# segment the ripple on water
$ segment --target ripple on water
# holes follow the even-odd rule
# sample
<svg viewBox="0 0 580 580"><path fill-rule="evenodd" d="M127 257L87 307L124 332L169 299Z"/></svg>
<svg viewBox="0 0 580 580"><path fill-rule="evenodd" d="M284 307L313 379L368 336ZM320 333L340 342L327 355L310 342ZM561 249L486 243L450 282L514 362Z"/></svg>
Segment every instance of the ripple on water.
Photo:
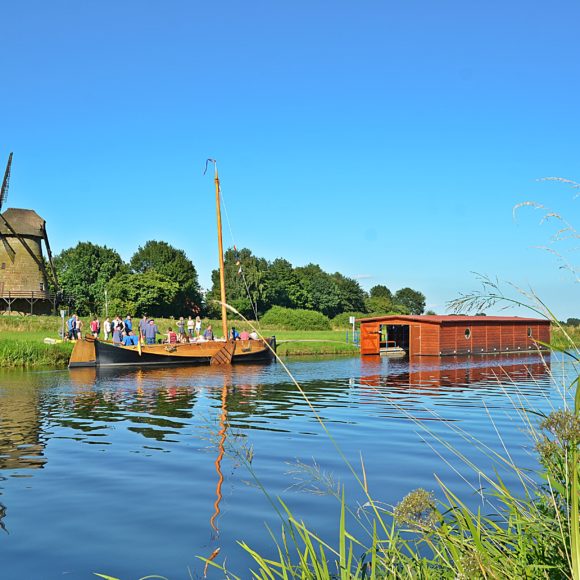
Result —
<svg viewBox="0 0 580 580"><path fill-rule="evenodd" d="M535 356L462 359L392 360L376 358L288 361L288 366L308 399L308 403L280 365L107 371L81 368L80 372L0 372L0 547L4 567L15 577L89 577L95 570L130 577L155 573L181 578L189 567L202 574L194 554L209 555L218 546L231 567L243 570L248 560L235 542L241 538L267 553L271 545L265 523L277 531L279 524L274 506L278 495L325 538L334 539L339 507L330 492L343 484L354 507L367 501L337 450L336 444L359 475L364 465L370 491L384 504L395 504L412 488L436 489L435 473L475 506L482 480L457 459L457 451L491 471L490 452L503 452L504 445L527 468L535 465L519 414L522 407L547 410L562 403L562 380L569 368L557 357L545 364ZM322 418L331 438L318 421Z"/></svg>

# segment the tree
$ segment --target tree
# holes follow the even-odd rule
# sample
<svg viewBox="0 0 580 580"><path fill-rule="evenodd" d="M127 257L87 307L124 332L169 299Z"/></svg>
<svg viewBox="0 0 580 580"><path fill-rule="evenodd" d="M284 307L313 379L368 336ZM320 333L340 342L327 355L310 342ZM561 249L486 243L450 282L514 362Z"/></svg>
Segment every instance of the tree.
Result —
<svg viewBox="0 0 580 580"><path fill-rule="evenodd" d="M110 302L109 311L112 315L119 314L123 316L127 314L134 316L140 316L144 314L151 316L166 317L171 315L173 306L178 295L180 288L178 283L152 270L142 273L118 273L107 285Z"/></svg>
<svg viewBox="0 0 580 580"><path fill-rule="evenodd" d="M354 312L366 312L366 299L367 297L365 292L356 280L346 277L337 272L331 276L338 286L340 298L340 306L341 312L345 312L349 311Z"/></svg>
<svg viewBox="0 0 580 580"><path fill-rule="evenodd" d="M576 326L580 326L580 320L579 318L571 317L573 318L568 318L566 323L567 325Z"/></svg>
<svg viewBox="0 0 580 580"><path fill-rule="evenodd" d="M60 285L65 296L70 296L74 307L79 315L84 316L104 311L105 296L104 292L107 284L117 273L125 271L126 267L118 253L112 249L87 242L79 242L75 247L64 250L55 257L54 261L57 271Z"/></svg>
<svg viewBox="0 0 580 580"><path fill-rule="evenodd" d="M425 308L426 300L425 296L420 292L407 287L396 291L394 298L394 302L407 308L411 314L419 315L423 313Z"/></svg>
<svg viewBox="0 0 580 580"><path fill-rule="evenodd" d="M371 288L369 293L371 298L380 298L387 299L392 302L393 298L393 295L390 289L384 285L376 285Z"/></svg>
<svg viewBox="0 0 580 580"><path fill-rule="evenodd" d="M340 291L338 285L332 277L315 264L309 264L309 265L295 269L301 284L307 295L306 308L312 310L316 310L332 318L341 312L341 300Z"/></svg>
<svg viewBox="0 0 580 580"><path fill-rule="evenodd" d="M270 306L266 292L266 284L268 263L265 259L254 256L250 250L246 248L239 250L229 248L224 255L224 274L226 293L226 301L246 317L255 318L256 314L256 308L258 316L265 312ZM219 270L215 269L211 274L212 282L212 287L207 296L208 301L221 300ZM218 314L221 307L214 305L208 304L214 314Z"/></svg>
<svg viewBox="0 0 580 580"><path fill-rule="evenodd" d="M174 315L180 315L186 312L198 312L202 302L202 297L197 273L192 261L188 259L184 251L175 248L166 242L151 240L137 250L130 260L130 268L135 273L141 274L149 272L155 272L178 284L179 290L168 312Z"/></svg>
<svg viewBox="0 0 580 580"><path fill-rule="evenodd" d="M266 278L266 300L269 304L289 308L304 308L307 301L307 295L303 287L300 283L300 278L296 273L290 262L282 258L278 258L269 265Z"/></svg>

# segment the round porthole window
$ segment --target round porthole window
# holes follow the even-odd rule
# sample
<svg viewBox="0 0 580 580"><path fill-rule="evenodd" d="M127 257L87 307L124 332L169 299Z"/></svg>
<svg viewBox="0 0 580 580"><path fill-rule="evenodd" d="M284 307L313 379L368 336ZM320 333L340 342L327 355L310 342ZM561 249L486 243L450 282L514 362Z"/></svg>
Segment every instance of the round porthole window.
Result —
<svg viewBox="0 0 580 580"><path fill-rule="evenodd" d="M465 339L470 339L471 335L471 331L470 328L466 328L464 333Z"/></svg>
<svg viewBox="0 0 580 580"><path fill-rule="evenodd" d="M527 335L528 337L532 337L532 328L530 327L528 327L527 331Z"/></svg>

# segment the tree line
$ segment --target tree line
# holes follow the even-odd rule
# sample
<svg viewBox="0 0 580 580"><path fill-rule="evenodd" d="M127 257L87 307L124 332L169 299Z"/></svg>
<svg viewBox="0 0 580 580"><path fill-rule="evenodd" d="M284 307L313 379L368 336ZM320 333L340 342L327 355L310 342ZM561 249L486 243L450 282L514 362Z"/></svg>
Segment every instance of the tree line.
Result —
<svg viewBox="0 0 580 580"><path fill-rule="evenodd" d="M197 314L219 318L220 306L215 302L220 300L219 269L211 272L212 287L205 294L200 287L196 268L184 251L175 248L166 242L151 240L138 249L126 264L114 249L86 242L81 242L57 255L54 260L61 289L72 307L82 316L104 313L106 300L110 314L121 313L135 315L146 313L152 316L165 317ZM295 267L287 260L280 258L270 261L253 255L249 249L229 248L224 255L227 302L248 318L260 317L274 306L317 311L330 318L346 313L365 315L394 313L407 314L423 314L425 307L425 296L417 290L403 288L394 293L383 285L376 285L367 293L357 281L338 273L327 273L317 264Z"/></svg>

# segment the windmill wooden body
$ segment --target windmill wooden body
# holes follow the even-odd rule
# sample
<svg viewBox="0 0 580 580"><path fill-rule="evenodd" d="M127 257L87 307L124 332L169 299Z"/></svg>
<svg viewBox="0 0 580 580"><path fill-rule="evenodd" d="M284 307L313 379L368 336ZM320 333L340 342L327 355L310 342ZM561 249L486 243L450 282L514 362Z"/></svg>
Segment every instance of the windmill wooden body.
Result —
<svg viewBox="0 0 580 580"><path fill-rule="evenodd" d="M45 220L34 211L29 209L10 208L2 213L2 206L6 204L10 176L12 152L9 157L0 192L0 310L12 312L47 313L56 309L58 298L56 273L52 263L52 257L48 240ZM43 255L42 246L43 241L46 248L50 273ZM53 281L53 292L49 287L49 280Z"/></svg>

